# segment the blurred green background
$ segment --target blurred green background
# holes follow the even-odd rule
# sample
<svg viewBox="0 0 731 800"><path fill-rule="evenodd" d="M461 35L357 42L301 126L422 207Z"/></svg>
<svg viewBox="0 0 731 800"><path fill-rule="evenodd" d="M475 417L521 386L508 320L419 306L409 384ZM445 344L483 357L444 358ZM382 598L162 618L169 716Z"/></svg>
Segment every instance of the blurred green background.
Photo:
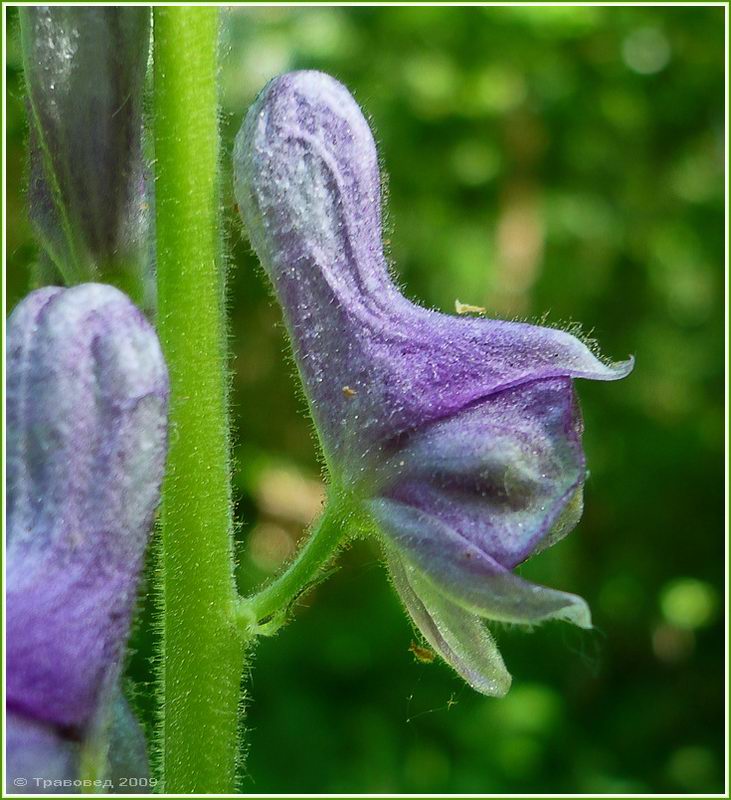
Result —
<svg viewBox="0 0 731 800"><path fill-rule="evenodd" d="M593 609L596 630L587 633L556 622L530 632L502 625L495 631L515 684L504 701L477 696L442 664L420 665L408 650L414 635L372 547L362 542L340 558L340 570L303 600L293 621L279 636L261 643L254 660L247 720L249 752L241 787L247 792L721 792L723 788L724 651L723 384L724 201L723 192L724 13L722 8L523 7L501 8L258 8L226 11L222 76L222 130L226 155L247 107L270 76L296 68L324 69L347 83L373 123L388 181L388 249L406 293L426 305L452 312L455 299L483 306L494 316L582 322L610 358L637 357L635 373L620 384L578 383L586 420L585 444L590 468L584 519L568 539L520 569L529 578L584 595ZM231 257L229 276L236 470L237 549L243 590L278 570L319 508L322 488L311 430L286 351L280 315L236 219L228 175L223 182ZM24 207L25 127L17 31L11 14L8 60L8 307L25 293L36 250ZM135 632L129 671L143 716L151 718L148 616Z"/></svg>

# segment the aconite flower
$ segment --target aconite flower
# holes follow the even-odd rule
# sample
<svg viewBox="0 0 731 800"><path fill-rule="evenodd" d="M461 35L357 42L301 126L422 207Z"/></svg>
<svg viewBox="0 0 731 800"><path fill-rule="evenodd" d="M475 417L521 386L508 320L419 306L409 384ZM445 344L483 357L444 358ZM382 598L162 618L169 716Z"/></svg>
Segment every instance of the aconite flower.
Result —
<svg viewBox="0 0 731 800"><path fill-rule="evenodd" d="M133 753L136 722L118 723L128 718L118 697L118 679L148 537L159 500L166 451L168 387L167 372L156 334L140 311L117 288L97 284L84 284L68 289L50 287L34 291L14 309L7 324L7 423L6 690L8 718L8 776L27 781L8 785L46 793L50 788L34 784L35 779L79 779L83 763L104 762L107 744L120 735Z"/></svg>
<svg viewBox="0 0 731 800"><path fill-rule="evenodd" d="M604 364L580 339L561 330L513 322L449 316L415 305L401 294L390 276L382 245L379 166L374 140L363 114L345 87L325 74L310 71L287 74L270 82L252 106L237 137L234 156L236 198L249 235L279 299L336 496L373 522L383 541L392 578L412 618L431 645L479 692L504 695L511 681L483 619L530 624L557 617L590 628L590 612L585 602L575 595L531 583L514 573L515 566L569 532L579 520L585 468L581 443L582 423L571 379L617 380L631 371L631 362Z"/></svg>
<svg viewBox="0 0 731 800"><path fill-rule="evenodd" d="M29 115L30 174L29 193L30 216L46 255L69 283L116 275L128 283L142 280L149 249L147 228L150 215L142 152L143 92L150 40L150 9L145 7L113 8L61 6L30 6L20 9L26 87Z"/></svg>

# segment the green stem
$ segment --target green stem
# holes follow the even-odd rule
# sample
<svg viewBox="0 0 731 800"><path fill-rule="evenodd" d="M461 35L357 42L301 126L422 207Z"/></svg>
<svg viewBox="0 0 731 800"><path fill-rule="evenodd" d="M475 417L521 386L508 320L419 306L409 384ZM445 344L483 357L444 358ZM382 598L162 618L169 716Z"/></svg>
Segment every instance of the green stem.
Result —
<svg viewBox="0 0 731 800"><path fill-rule="evenodd" d="M157 323L171 381L170 442L162 510L162 652L160 657L162 686L162 739L160 746L164 790L169 793L229 793L234 790L243 645L235 624L236 595L233 575L231 503L222 271L219 257L217 59L218 11L214 7L166 7L154 9L154 85L158 307Z"/></svg>
<svg viewBox="0 0 731 800"><path fill-rule="evenodd" d="M294 560L282 574L258 593L239 601L238 612L239 626L251 636L260 627L266 630L267 625L271 622L276 626L283 621L280 617L284 616L298 596L319 577L324 567L330 562L352 526L352 513L346 504L334 499L328 502L322 515L316 523L306 542Z"/></svg>

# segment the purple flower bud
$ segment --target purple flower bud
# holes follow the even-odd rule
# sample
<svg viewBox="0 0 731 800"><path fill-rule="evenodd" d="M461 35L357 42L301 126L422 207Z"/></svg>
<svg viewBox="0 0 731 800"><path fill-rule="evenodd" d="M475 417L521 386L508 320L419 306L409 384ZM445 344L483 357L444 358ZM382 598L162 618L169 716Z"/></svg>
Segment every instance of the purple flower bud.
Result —
<svg viewBox="0 0 731 800"><path fill-rule="evenodd" d="M487 694L504 694L510 681L492 640L479 623L479 617L528 624L559 617L589 628L589 609L581 598L526 582L511 571L515 566L570 531L579 520L585 469L581 442L582 424L571 378L617 380L630 372L632 361L612 365L602 362L578 339L565 331L512 322L449 316L419 307L402 296L389 276L381 240L381 195L377 154L370 128L348 90L328 75L300 71L272 80L249 111L235 144L235 194L252 242L277 292L333 481L376 520L386 542L394 582L415 622L436 649L473 687Z"/></svg>
<svg viewBox="0 0 731 800"><path fill-rule="evenodd" d="M7 615L7 708L23 722L18 731L39 730L42 742L51 742L49 730L65 739L82 742L91 735L113 693L128 632L146 545L159 498L166 451L168 376L156 334L139 310L116 288L98 284L84 284L70 289L44 288L30 294L11 314L7 328Z"/></svg>
<svg viewBox="0 0 731 800"><path fill-rule="evenodd" d="M140 269L145 256L149 201L146 195L141 142L143 93L150 38L150 8L94 8L30 6L20 10L30 125L30 213L41 242L62 273L88 279L110 269Z"/></svg>

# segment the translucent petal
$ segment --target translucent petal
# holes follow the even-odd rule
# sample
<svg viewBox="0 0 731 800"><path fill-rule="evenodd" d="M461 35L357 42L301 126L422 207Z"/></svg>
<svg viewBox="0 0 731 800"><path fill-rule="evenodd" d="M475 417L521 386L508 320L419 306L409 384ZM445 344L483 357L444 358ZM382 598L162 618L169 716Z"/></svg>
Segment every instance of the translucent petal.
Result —
<svg viewBox="0 0 731 800"><path fill-rule="evenodd" d="M512 682L492 636L478 616L466 611L433 589L414 572L408 576L398 556L392 549L387 549L388 565L393 583L414 623L429 643L454 670L475 690L485 695L503 697L507 692Z"/></svg>
<svg viewBox="0 0 731 800"><path fill-rule="evenodd" d="M420 576L436 591L441 592L463 608L489 619L515 623L532 624L551 619L563 619L584 628L591 628L591 616L586 602L580 597L528 582L508 570L439 520L415 508L387 499L369 501L367 506L380 525L384 536L401 554L408 579L413 574Z"/></svg>

